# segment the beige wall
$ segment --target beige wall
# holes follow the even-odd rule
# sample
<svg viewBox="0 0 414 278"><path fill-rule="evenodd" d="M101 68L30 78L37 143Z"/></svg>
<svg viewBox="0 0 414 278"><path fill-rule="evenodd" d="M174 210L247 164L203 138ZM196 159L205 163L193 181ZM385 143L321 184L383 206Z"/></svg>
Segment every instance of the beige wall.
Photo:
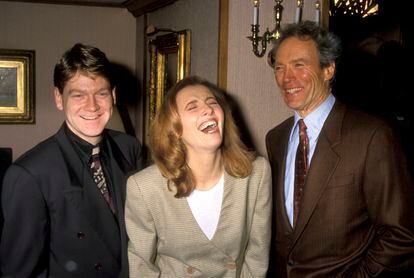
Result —
<svg viewBox="0 0 414 278"><path fill-rule="evenodd" d="M60 113L55 108L51 94L52 90L52 73L54 65L63 52L77 41L98 46L107 53L110 59L129 68L139 79L141 92L145 90L146 74L143 64L147 57L144 38L145 16L135 18L125 9L4 2L0 1L0 48L25 49L36 49L36 125L0 125L0 147L13 147L15 158L35 144L53 134L59 127L63 119ZM266 155L264 139L267 131L291 115L280 96L275 84L272 70L267 64L265 58L256 58L251 51L251 42L246 38L250 33L253 14L251 1L229 0L229 9L227 91L233 97L240 108L248 130L259 153ZM147 15L147 22L158 27L180 29L190 28L192 32L191 73L202 76L213 82L217 82L219 0L179 0L173 4ZM260 13L261 34L267 27L274 29L273 11L274 1L262 1ZM142 139L143 112L143 93L136 92L141 96L136 112L129 111L134 123L138 138ZM282 19L282 24L293 22L296 1L283 1L284 9ZM314 19L314 7L305 5L304 18ZM111 127L122 130L119 119L116 115Z"/></svg>
<svg viewBox="0 0 414 278"><path fill-rule="evenodd" d="M264 139L267 131L291 115L291 111L287 109L279 94L274 81L273 70L268 66L265 58L256 58L251 51L251 42L245 37L250 35L251 24L253 17L252 1L229 0L228 60L227 81L227 91L236 102L240 109L245 122L242 126L247 126L247 130L251 135L254 144L260 154L266 155ZM178 0L177 2L147 15L147 23L162 28L170 28L178 30L188 28L192 29L191 56L191 74L196 74L208 79L213 82L217 82L219 11L220 0ZM261 1L260 18L262 27L261 34L267 27L274 29L273 8L275 1ZM284 10L281 24L289 23L293 21L295 14L295 0L283 2ZM308 4L304 9L304 18L313 20L315 14L313 5Z"/></svg>
<svg viewBox="0 0 414 278"><path fill-rule="evenodd" d="M136 20L126 9L45 4L38 4L6 2L0 1L0 48L17 49L30 49L36 51L35 83L36 87L36 125L0 125L0 147L13 147L14 159L24 152L52 134L59 128L63 120L62 114L56 110L52 97L53 80L52 75L54 65L66 49L70 48L74 43L79 42L96 46L105 52L110 60L125 66L135 74L136 40ZM111 126L117 129L121 129L119 116L115 114L115 119Z"/></svg>
<svg viewBox="0 0 414 278"><path fill-rule="evenodd" d="M253 10L252 1L247 1L229 0L229 22L227 88L228 92L233 96L240 107L246 122L247 128L252 136L253 142L260 154L266 155L265 142L265 136L268 130L280 123L293 113L286 108L274 81L273 71L268 65L266 61L266 55L262 58L258 58L253 54L251 43L246 37L251 35L251 26L253 19ZM274 1L261 1L260 12L260 35L262 35L267 26L271 31L275 25L273 13ZM282 24L290 23L294 20L295 12L295 0L288 1L284 0L282 4L284 8L282 16ZM315 15L314 7L310 5L304 7L303 18L313 20ZM311 1L304 1L308 3Z"/></svg>
<svg viewBox="0 0 414 278"><path fill-rule="evenodd" d="M253 144L262 155L266 155L264 139L267 131L289 116L291 112L287 109L276 88L273 76L273 71L267 64L265 58L256 58L251 51L251 43L245 36L249 36L253 17L252 1L229 0L228 57L227 90L240 109L245 123L239 123L240 127L245 125L253 140ZM170 28L178 30L188 28L192 30L191 74L196 74L208 79L213 82L217 82L219 11L220 0L179 0L172 5L163 8L148 15L148 24L152 24L157 27ZM260 13L262 29L261 34L265 30L264 26L274 29L273 11L274 1L262 1ZM283 3L284 8L282 24L293 22L296 0ZM314 19L314 6L304 6L304 18Z"/></svg>
<svg viewBox="0 0 414 278"><path fill-rule="evenodd" d="M173 4L158 10L152 13L148 14L148 24L160 28L170 28L174 30L191 29L191 74L199 75L215 83L217 82L218 45L219 11L219 0L179 0Z"/></svg>
<svg viewBox="0 0 414 278"><path fill-rule="evenodd" d="M137 71L148 88L149 80L149 68L144 69L145 59L148 68L149 66L149 54L146 48L143 33L145 26L152 25L158 28L167 28L177 31L185 29L190 29L191 33L191 43L190 74L201 76L216 84L217 80L218 48L219 16L219 0L179 0L173 4L169 5L143 16L137 17L137 55L139 56L137 64ZM142 143L147 143L149 134L147 127L144 133L142 127L147 125L143 116L145 110L143 98L137 111L137 134ZM165 32L160 32L154 36L165 34Z"/></svg>

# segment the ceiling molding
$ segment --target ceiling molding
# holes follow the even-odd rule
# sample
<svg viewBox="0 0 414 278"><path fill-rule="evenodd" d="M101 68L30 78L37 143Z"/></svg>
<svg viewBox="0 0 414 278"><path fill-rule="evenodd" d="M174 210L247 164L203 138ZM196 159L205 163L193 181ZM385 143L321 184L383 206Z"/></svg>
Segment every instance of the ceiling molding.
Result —
<svg viewBox="0 0 414 278"><path fill-rule="evenodd" d="M177 0L0 0L1 1L19 2L38 3L57 4L74 5L91 6L114 7L121 7L126 8L136 17L140 16L146 13L151 12L170 4L174 3Z"/></svg>
<svg viewBox="0 0 414 278"><path fill-rule="evenodd" d="M158 9L170 4L174 3L176 0L128 0L123 3L123 5L136 17L137 17L149 12L151 12Z"/></svg>
<svg viewBox="0 0 414 278"><path fill-rule="evenodd" d="M124 7L123 4L126 0L0 0L0 1L21 2L35 3L54 4L72 5L89 6L93 6L114 7Z"/></svg>

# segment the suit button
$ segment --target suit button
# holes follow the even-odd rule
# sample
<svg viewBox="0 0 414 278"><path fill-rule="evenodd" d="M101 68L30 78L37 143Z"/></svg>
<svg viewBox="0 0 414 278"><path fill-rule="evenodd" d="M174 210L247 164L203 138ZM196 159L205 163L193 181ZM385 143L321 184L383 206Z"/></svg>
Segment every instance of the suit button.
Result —
<svg viewBox="0 0 414 278"><path fill-rule="evenodd" d="M193 274L195 271L196 270L192 267L190 265L187 269L187 273L189 274Z"/></svg>
<svg viewBox="0 0 414 278"><path fill-rule="evenodd" d="M294 261L293 260L289 260L287 263L289 267L290 265L290 267L294 266Z"/></svg>
<svg viewBox="0 0 414 278"><path fill-rule="evenodd" d="M77 234L77 238L82 240L83 239L86 237L85 233L81 232L78 232Z"/></svg>
<svg viewBox="0 0 414 278"><path fill-rule="evenodd" d="M226 268L230 269L228 270L232 270L236 269L236 264L232 262L231 263L227 263L226 266Z"/></svg>
<svg viewBox="0 0 414 278"><path fill-rule="evenodd" d="M97 271L103 270L102 269L103 267L101 263L99 263L99 262L94 265L94 266Z"/></svg>

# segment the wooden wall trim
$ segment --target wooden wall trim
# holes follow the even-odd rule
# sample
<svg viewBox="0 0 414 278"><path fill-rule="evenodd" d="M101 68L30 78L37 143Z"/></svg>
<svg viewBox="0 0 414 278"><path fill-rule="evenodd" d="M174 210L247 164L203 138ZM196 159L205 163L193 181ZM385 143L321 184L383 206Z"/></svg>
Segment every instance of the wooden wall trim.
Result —
<svg viewBox="0 0 414 278"><path fill-rule="evenodd" d="M97 0L0 0L0 1L21 2L36 3L59 4L69 5L92 6L115 7L126 8L136 17L140 16L147 13L163 7L173 3L177 0L109 0L104 2Z"/></svg>
<svg viewBox="0 0 414 278"><path fill-rule="evenodd" d="M35 3L54 4L72 5L87 6L92 6L113 7L120 7L120 8L124 7L123 4L124 0L123 1L119 0L115 0L108 2L104 2L96 0L0 0L0 1L19 2Z"/></svg>
<svg viewBox="0 0 414 278"><path fill-rule="evenodd" d="M226 90L227 86L227 77L228 55L228 30L229 4L229 0L220 0L219 23L219 37L218 70L217 69L218 75L218 85L221 89Z"/></svg>
<svg viewBox="0 0 414 278"><path fill-rule="evenodd" d="M149 12L151 12L167 5L174 3L177 0L129 0L123 3L123 5L136 17L140 16Z"/></svg>

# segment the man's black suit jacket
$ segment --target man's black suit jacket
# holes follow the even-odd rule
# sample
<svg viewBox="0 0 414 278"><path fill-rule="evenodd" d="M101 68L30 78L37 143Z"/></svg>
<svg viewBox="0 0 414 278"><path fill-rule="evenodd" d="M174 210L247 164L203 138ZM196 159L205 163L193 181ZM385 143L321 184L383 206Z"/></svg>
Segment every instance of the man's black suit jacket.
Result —
<svg viewBox="0 0 414 278"><path fill-rule="evenodd" d="M126 276L127 266L127 238L124 222L125 185L127 175L141 168L141 146L136 138L111 130L106 130L106 141L110 163L110 170L114 191L112 196L115 200L117 214L115 218L111 212L93 181L90 170L80 158L62 127L55 135L42 142L18 159L8 170L4 178L2 197L2 207L5 219L0 248L2 277L111 277Z"/></svg>

